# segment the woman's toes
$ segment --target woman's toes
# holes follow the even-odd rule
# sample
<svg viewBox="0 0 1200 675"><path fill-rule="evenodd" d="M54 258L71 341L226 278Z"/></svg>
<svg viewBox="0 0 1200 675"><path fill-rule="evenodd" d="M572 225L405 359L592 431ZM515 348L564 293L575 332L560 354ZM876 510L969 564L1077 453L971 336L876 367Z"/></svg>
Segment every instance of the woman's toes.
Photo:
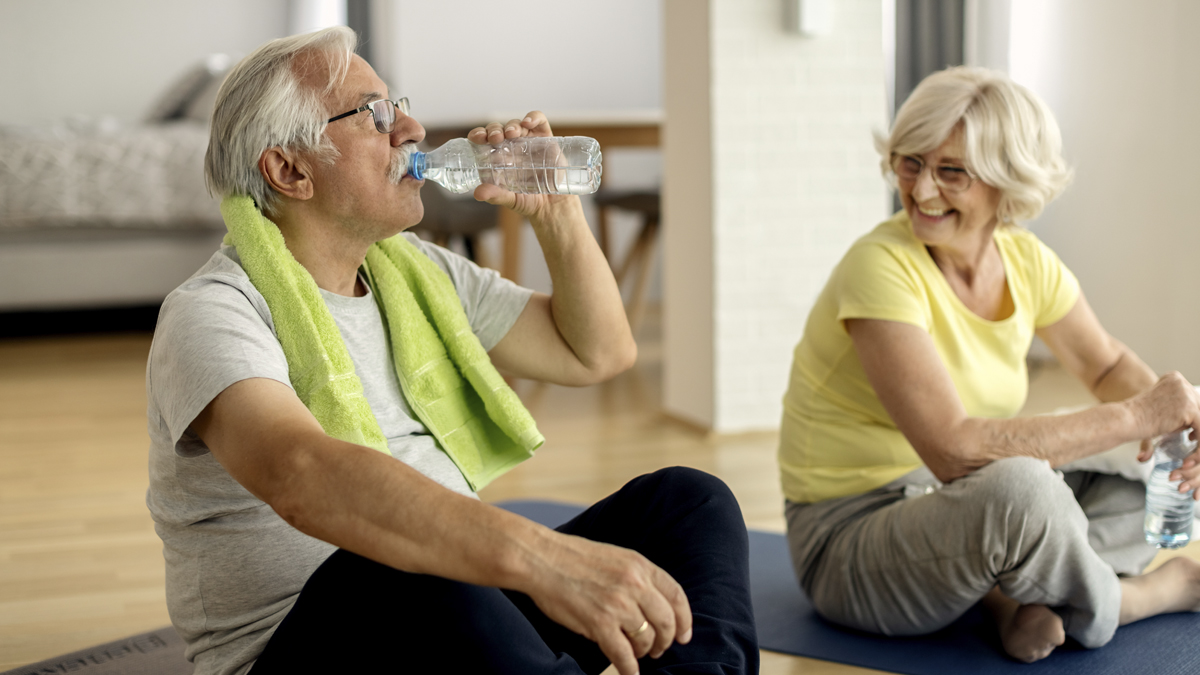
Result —
<svg viewBox="0 0 1200 675"><path fill-rule="evenodd" d="M1045 658L1066 640L1061 617L1044 605L1023 605L1014 614L1006 626L1001 626L1001 640L1006 652L1015 659L1029 663Z"/></svg>

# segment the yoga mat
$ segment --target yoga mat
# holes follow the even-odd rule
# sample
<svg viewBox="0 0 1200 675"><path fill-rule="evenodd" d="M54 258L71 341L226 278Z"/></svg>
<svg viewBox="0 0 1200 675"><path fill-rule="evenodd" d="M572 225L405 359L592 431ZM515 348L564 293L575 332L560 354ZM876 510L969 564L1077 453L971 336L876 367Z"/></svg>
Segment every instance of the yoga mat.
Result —
<svg viewBox="0 0 1200 675"><path fill-rule="evenodd" d="M157 630L85 649L6 671L0 675L40 675L54 673L78 672L87 675L191 675L194 666L184 658L184 643L171 626L166 626Z"/></svg>
<svg viewBox="0 0 1200 675"><path fill-rule="evenodd" d="M1004 655L993 623L978 606L941 632L919 637L889 638L837 627L817 617L795 580L784 536L750 530L750 567L752 598L761 649L910 675L1125 675L1143 673L1158 675L1194 675L1200 672L1200 614L1184 613L1155 617L1120 628L1109 645L1091 651L1069 644L1059 648L1049 657L1033 664L1018 663ZM510 501L497 505L553 528L581 512L583 507L546 501Z"/></svg>

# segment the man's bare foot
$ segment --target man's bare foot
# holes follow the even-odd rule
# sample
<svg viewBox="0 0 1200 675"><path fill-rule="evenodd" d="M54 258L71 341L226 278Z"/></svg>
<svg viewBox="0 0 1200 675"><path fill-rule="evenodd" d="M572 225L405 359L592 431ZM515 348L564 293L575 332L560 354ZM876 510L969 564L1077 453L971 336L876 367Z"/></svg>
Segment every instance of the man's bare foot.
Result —
<svg viewBox="0 0 1200 675"><path fill-rule="evenodd" d="M1200 611L1200 562L1182 557L1177 557L1166 561L1163 565L1151 572L1140 576L1120 579L1122 593L1119 624L1123 625L1159 614L1187 611Z"/></svg>
<svg viewBox="0 0 1200 675"><path fill-rule="evenodd" d="M1021 605L994 588L984 599L985 606L991 611L998 625L1002 644L1006 652L1014 659L1029 663L1045 658L1066 640L1061 617L1044 605Z"/></svg>

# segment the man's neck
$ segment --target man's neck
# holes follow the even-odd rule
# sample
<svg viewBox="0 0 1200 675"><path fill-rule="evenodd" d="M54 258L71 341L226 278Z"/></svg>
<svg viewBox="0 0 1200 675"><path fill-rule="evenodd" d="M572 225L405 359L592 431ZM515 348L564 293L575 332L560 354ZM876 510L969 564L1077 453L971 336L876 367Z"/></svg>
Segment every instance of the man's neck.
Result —
<svg viewBox="0 0 1200 675"><path fill-rule="evenodd" d="M358 271L372 242L356 241L336 225L323 225L308 219L284 215L274 220L279 227L287 247L294 257L313 277L318 287L334 294L351 297L360 297L366 294L366 289L359 279Z"/></svg>

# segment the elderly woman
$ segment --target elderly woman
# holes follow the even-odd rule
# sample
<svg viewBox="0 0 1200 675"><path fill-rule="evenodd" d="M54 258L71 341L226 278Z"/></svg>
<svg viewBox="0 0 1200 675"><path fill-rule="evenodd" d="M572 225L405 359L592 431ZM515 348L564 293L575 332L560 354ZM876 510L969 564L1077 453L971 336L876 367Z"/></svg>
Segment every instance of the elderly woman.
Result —
<svg viewBox="0 0 1200 675"><path fill-rule="evenodd" d="M900 109L889 137L878 140L884 173L895 179L904 209L852 245L815 303L794 356L779 449L791 552L798 579L818 612L833 622L886 635L921 634L944 627L981 599L996 617L1005 651L1024 662L1044 658L1069 635L1088 648L1102 646L1121 625L1159 613L1200 609L1200 563L1178 557L1145 576L1137 576L1156 552L1141 539L1144 486L1117 476L1080 472L1056 473L1055 468L1128 442L1200 424L1200 398L1177 372L1161 377L1101 327L1073 275L1052 251L1017 223L1033 219L1069 182L1057 125L1047 107L1032 93L996 72L954 67L927 77ZM1102 403L1070 415L1014 418L1027 397L1025 358L1036 333ZM1173 477L1183 479L1182 491L1200 485L1200 456L1193 454Z"/></svg>

